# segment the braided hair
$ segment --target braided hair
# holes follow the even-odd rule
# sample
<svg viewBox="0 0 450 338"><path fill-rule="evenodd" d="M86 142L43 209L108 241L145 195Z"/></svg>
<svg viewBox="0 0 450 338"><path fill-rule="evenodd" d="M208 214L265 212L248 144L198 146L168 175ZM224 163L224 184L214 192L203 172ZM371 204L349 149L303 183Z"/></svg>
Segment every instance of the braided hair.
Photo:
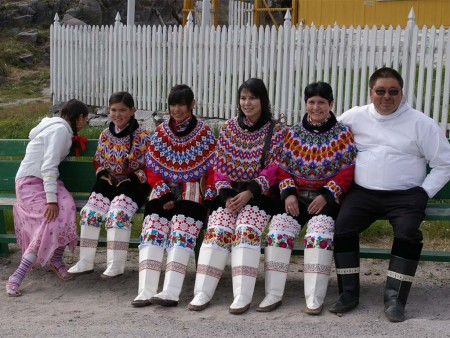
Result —
<svg viewBox="0 0 450 338"><path fill-rule="evenodd" d="M76 99L71 99L64 104L61 110L61 117L68 121L72 129L74 136L78 135L77 119L81 116L86 116L90 113L86 104Z"/></svg>
<svg viewBox="0 0 450 338"><path fill-rule="evenodd" d="M135 107L134 99L130 93L122 91L123 92L117 92L112 94L109 100L109 106L116 103L122 103L126 106L131 109ZM128 154L130 155L132 152L134 138L133 135L135 128L136 130L137 121L134 115L130 117L128 129L129 127L129 150ZM128 156L125 160L125 165L128 169Z"/></svg>

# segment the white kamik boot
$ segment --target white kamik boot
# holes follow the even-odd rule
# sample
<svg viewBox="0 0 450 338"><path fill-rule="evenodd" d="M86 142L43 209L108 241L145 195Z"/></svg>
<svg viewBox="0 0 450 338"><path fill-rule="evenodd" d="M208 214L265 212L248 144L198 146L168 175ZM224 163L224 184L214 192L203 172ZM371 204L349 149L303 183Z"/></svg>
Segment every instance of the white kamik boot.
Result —
<svg viewBox="0 0 450 338"><path fill-rule="evenodd" d="M200 250L199 258L197 264L197 271L194 289L194 297L188 306L189 309L195 311L200 311L205 309L209 304L213 296L224 269L229 255L229 251L202 246Z"/></svg>
<svg viewBox="0 0 450 338"><path fill-rule="evenodd" d="M260 304L256 311L261 312L269 312L275 309L281 305L285 287L289 265L293 244L300 231L300 226L294 218L286 214L280 214L273 217L270 228L265 240L266 246L264 250L265 264L265 291L266 295L264 299Z"/></svg>
<svg viewBox="0 0 450 338"><path fill-rule="evenodd" d="M103 279L108 279L119 276L123 274L125 268L131 231L127 229L113 227L108 229L107 230L107 268L100 277Z"/></svg>
<svg viewBox="0 0 450 338"><path fill-rule="evenodd" d="M191 254L188 250L180 247L173 247L168 252L166 269L163 288L161 292L150 298L150 302L156 304L168 307L178 305L179 297L183 285L187 267Z"/></svg>
<svg viewBox="0 0 450 338"><path fill-rule="evenodd" d="M171 221L172 225L172 231L168 241L168 253L166 269L163 290L159 293L150 299L151 302L163 306L174 306L178 305L179 298L184 280L188 263L191 255L193 255L197 237L200 230L204 222L194 220L193 218L182 215L174 215Z"/></svg>
<svg viewBox="0 0 450 338"><path fill-rule="evenodd" d="M232 274L233 294L234 298L233 302L230 306L229 311L232 314L241 314L245 312L249 309L253 296L259 264L260 256L261 255L260 250L258 250L240 247L234 247L231 254L232 266Z"/></svg>
<svg viewBox="0 0 450 338"><path fill-rule="evenodd" d="M84 225L86 226L81 226L80 243L80 248L79 261L73 266L67 272L72 275L79 275L91 273L94 271L94 263L98 242L100 231L99 227L88 226Z"/></svg>
<svg viewBox="0 0 450 338"><path fill-rule="evenodd" d="M265 263L265 287L266 295L264 299L256 310L259 312L269 312L275 309L281 305L285 287L291 254L292 249L269 246L264 249Z"/></svg>
<svg viewBox="0 0 450 338"><path fill-rule="evenodd" d="M334 220L330 217L325 215L314 216L308 223L308 226L304 241L305 245L304 256L304 288L306 304L304 312L311 315L319 315L323 309L323 305L327 290L333 255Z"/></svg>
<svg viewBox="0 0 450 338"><path fill-rule="evenodd" d="M157 292L159 282L164 251L167 243L167 237L170 230L170 224L169 220L154 213L145 216L143 223L141 235L140 239L142 244L139 247L139 285L138 294L131 304L136 307L143 307L151 304L150 300Z"/></svg>
<svg viewBox="0 0 450 338"><path fill-rule="evenodd" d="M236 215L226 208L221 207L212 212L211 216L209 217L208 228L205 234L198 258L195 284L194 289L194 298L187 307L193 311L200 311L208 307L213 296L226 264L231 249L232 235L236 226Z"/></svg>
<svg viewBox="0 0 450 338"><path fill-rule="evenodd" d="M125 268L132 225L132 218L138 208L137 204L129 197L123 194L121 194L113 199L108 213L106 218L107 238L107 268L100 277L103 279L107 279L122 275Z"/></svg>
<svg viewBox="0 0 450 338"><path fill-rule="evenodd" d="M95 256L97 248L100 231L105 221L105 215L109 208L110 204L110 200L102 195L101 193L92 192L87 203L80 212L80 257L78 262L68 270L68 273L75 275L80 275L93 272Z"/></svg>
<svg viewBox="0 0 450 338"><path fill-rule="evenodd" d="M139 281L138 294L131 304L136 307L143 307L151 304L150 300L157 292L160 277L161 267L161 263L163 259L164 249L163 247L148 244L139 246Z"/></svg>
<svg viewBox="0 0 450 338"><path fill-rule="evenodd" d="M264 210L260 210L257 206L246 205L239 213L236 222L236 230L231 254L232 274L232 279L234 300L228 311L232 314L242 314L248 310L253 296L259 264L261 252L261 234L270 218L270 217Z"/></svg>

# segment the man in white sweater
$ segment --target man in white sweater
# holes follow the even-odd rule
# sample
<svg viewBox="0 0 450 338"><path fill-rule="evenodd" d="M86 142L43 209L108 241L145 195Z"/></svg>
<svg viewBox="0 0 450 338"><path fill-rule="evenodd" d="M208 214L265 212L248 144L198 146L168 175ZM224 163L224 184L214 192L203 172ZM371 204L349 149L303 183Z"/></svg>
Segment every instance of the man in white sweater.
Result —
<svg viewBox="0 0 450 338"><path fill-rule="evenodd" d="M372 74L369 81L371 104L365 106L352 108L340 117L340 121L349 126L353 134L357 150L354 183L344 200L335 225L335 248L334 255L339 287L339 299L328 311L335 313L344 313L356 307L359 302L359 234L381 217L386 217L393 227L394 237L384 296L385 315L391 322L400 322L405 320L404 311L407 299L420 257L423 237L420 226L424 218L428 198L432 198L450 179L450 145L444 134L435 121L424 114L410 107L403 97L403 79L396 70L389 68L380 68ZM427 162L432 170L427 174L426 168Z"/></svg>

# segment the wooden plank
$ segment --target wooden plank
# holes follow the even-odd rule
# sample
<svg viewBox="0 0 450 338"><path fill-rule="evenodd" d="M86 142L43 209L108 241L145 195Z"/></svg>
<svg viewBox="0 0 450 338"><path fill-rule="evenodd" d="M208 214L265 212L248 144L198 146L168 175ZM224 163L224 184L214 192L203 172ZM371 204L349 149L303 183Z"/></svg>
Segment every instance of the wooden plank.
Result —
<svg viewBox="0 0 450 338"><path fill-rule="evenodd" d="M20 160L6 160L8 161L1 160L0 163L0 191L3 191L14 192L15 184L15 177L20 164Z"/></svg>
<svg viewBox="0 0 450 338"><path fill-rule="evenodd" d="M390 259L391 255L391 250L386 248L360 248L360 258L377 259ZM449 262L450 262L450 252L442 251L422 251L420 258L420 261ZM16 243L16 239L15 235L11 234L0 234L0 248L4 245ZM292 251L292 255L304 255L304 247L300 245L294 247L294 250ZM139 246L140 242L139 238L131 238L129 248L136 248ZM107 242L105 237L100 237L98 247L106 247L106 242ZM0 254L6 254L9 252L4 252L0 250ZM264 253L264 247L261 247L261 252ZM196 252L199 250L200 246L198 246Z"/></svg>
<svg viewBox="0 0 450 338"><path fill-rule="evenodd" d="M360 249L360 258L381 259L390 259L391 255L391 249L383 248L369 248L365 247ZM422 251L420 258L421 261L450 262L450 252L444 251ZM294 247L292 255L304 255L304 248L301 244ZM263 247L262 250L263 253Z"/></svg>
<svg viewBox="0 0 450 338"><path fill-rule="evenodd" d="M0 156L3 157L7 156L18 157L22 158L23 157L25 153L26 145L28 144L28 140L24 139L5 139L0 141Z"/></svg>
<svg viewBox="0 0 450 338"><path fill-rule="evenodd" d="M91 162L85 162L63 161L60 166L60 178L64 183L67 189L71 192L90 192L95 182L96 177L94 168ZM19 160L8 160L4 161L0 161L0 191L6 192L10 191L13 192L15 188L15 178L20 162Z"/></svg>
<svg viewBox="0 0 450 338"><path fill-rule="evenodd" d="M0 158L9 157L16 159L22 159L25 154L26 148L29 141L28 139L2 139L0 142ZM93 157L95 153L97 147L98 141L97 139L89 139L86 145L86 150L81 152L82 157ZM75 156L74 152L70 152L69 156Z"/></svg>
<svg viewBox="0 0 450 338"><path fill-rule="evenodd" d="M6 223L3 210L0 210L0 255L5 255L9 254L9 250L8 245L7 243L2 243L1 241L3 236L7 236L6 233Z"/></svg>

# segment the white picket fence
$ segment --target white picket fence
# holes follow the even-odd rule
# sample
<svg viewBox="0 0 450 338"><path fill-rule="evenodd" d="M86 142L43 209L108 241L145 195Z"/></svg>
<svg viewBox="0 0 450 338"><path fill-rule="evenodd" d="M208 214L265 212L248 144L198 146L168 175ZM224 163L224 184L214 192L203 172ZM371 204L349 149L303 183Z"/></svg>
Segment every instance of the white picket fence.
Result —
<svg viewBox="0 0 450 338"><path fill-rule="evenodd" d="M368 78L374 70L385 65L399 69L405 81L404 93L410 104L436 120L446 132L450 129L448 121L450 86L450 29L430 27L418 28L411 14L406 29L387 27L293 27L288 12L284 25L277 30L273 27L240 26L216 27L194 26L191 20L185 27L149 26L123 26L117 14L115 26L61 26L57 16L51 28L51 87L54 102L75 98L81 99L90 105L106 106L111 93L121 90L129 91L135 97L137 108L154 111L167 110L166 100L171 87L176 84L185 83L192 87L197 99L196 116L227 119L235 115L236 109L237 89L242 82L251 77L262 78L267 85L275 117L284 116L287 123L291 125L299 121L305 109L302 96L304 88L308 83L319 80L329 82L333 88L335 96L335 113L340 114L351 107L368 103Z"/></svg>

